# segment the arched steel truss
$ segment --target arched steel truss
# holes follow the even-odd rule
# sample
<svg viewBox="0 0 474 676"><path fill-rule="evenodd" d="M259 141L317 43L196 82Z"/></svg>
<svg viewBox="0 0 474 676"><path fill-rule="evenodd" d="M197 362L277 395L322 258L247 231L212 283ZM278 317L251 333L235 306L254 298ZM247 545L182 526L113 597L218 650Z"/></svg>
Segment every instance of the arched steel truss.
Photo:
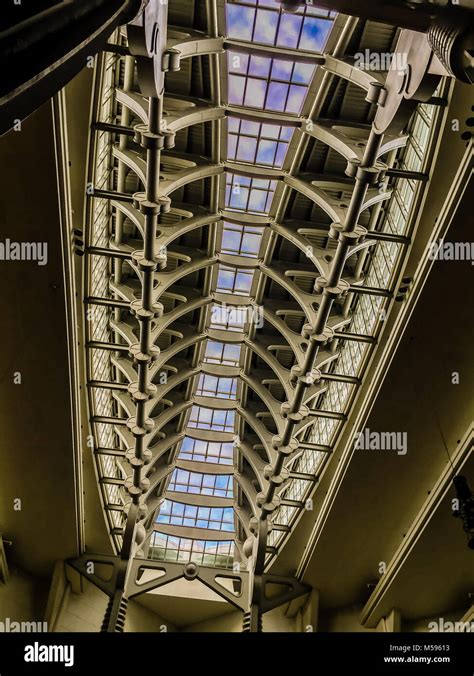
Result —
<svg viewBox="0 0 474 676"><path fill-rule="evenodd" d="M407 134L382 135L367 126L320 118L320 112L334 80L341 77L362 90L375 111L385 103L384 74L360 70L344 54L358 20L338 16L325 55L251 45L252 52L318 64L300 116L272 112L272 122L296 128L281 170L227 160L225 131L228 117L262 122L269 113L227 104L227 50L248 52L249 45L226 38L222 4L209 2L209 34L177 29L161 30L155 54L147 53L138 27L117 32L97 61L88 182L89 206L86 221L85 296L88 390L96 460L104 507L118 556L114 587L101 584L111 598L107 628L113 627L123 611L123 599L137 593L137 569L152 554L154 531L177 537L235 543L233 559L215 559L216 568L230 567L246 600L234 604L247 611L246 628L258 630L265 607L262 585L269 564L284 544L314 488L349 413L369 355L394 297L393 281L410 241L408 228L392 228L387 221L394 177L424 181L423 173L393 167L408 139ZM234 507L234 531L218 531L209 526L156 524L164 499L209 507ZM242 213L225 206L226 175L275 181L268 214ZM210 100L167 95L163 74L178 72L184 61L207 56L212 82ZM214 476L233 474L232 497L185 493L168 488L175 469ZM299 167L311 137L328 147L345 162L346 172L330 176L301 174ZM256 257L222 251L222 233L226 223L262 227L261 243ZM179 448L184 437L233 445L232 465L182 458ZM188 427L194 406L235 414L232 429L211 430ZM252 279L248 295L237 295L218 289L219 265L250 272ZM195 392L201 374L236 379L235 398L211 398ZM174 139L193 128L208 136L210 153L206 156L177 152ZM321 222L304 222L284 217L287 205L296 193L318 206ZM246 317L242 332L225 329L212 322L213 306L239 307ZM241 346L236 363L214 363L204 357L207 341ZM192 185L209 187L209 204L193 204L190 198ZM173 578L170 564L149 560L147 566L169 572L146 588L154 588ZM387 269L381 285L373 271L382 246ZM166 24L166 6L158 3L162 29ZM293 596L305 590L295 581ZM75 565L84 573L86 557ZM195 575L188 565L184 577Z"/></svg>

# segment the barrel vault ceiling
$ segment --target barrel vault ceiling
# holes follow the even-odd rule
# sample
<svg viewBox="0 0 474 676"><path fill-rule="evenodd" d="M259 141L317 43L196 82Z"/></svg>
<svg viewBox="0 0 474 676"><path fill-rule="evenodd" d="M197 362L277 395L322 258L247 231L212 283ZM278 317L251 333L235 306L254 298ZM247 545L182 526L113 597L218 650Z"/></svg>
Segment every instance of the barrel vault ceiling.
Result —
<svg viewBox="0 0 474 676"><path fill-rule="evenodd" d="M419 105L403 134L385 137L377 148L370 133L386 73L355 69L353 54L366 51L392 52L399 30L384 24L333 14L309 4L297 13L285 13L275 0L178 0L167 7L166 67L163 104L144 95L140 59L132 56L126 27L116 30L90 70L69 86L69 95L91 97L91 118L79 144L72 144L74 128L84 129L87 110L68 116L56 101L54 121L57 138L68 127L73 172L78 164L85 173L86 199L79 197L84 175L69 177L75 214L62 217L68 236L69 293L80 290L68 320L78 327L79 345L69 363L79 419L76 443L93 458L75 473L87 486L85 502L77 507L79 549L122 552L130 507L136 497L138 526L134 556L172 563L190 561L219 569L246 568L250 557L262 556L265 568L295 574L292 550L303 556L299 525L305 529L321 477L327 475L374 360L391 315L397 312L412 279L403 272L410 255L437 137L445 122L442 104L451 86L443 80L432 104ZM360 212L340 257L340 229L352 210L356 168L370 156L375 178L360 200ZM329 606L347 601L359 592L329 585ZM91 482L101 501L101 526L94 523ZM327 554L305 576L317 586L320 564L328 575ZM324 289L335 288L329 301ZM155 232L148 225L156 217Z"/></svg>

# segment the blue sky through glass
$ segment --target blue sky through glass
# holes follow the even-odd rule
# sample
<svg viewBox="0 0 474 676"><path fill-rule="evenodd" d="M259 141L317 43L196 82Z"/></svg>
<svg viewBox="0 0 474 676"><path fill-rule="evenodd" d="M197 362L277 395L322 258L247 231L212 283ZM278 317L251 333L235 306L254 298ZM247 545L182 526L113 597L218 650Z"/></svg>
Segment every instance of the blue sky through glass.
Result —
<svg viewBox="0 0 474 676"><path fill-rule="evenodd" d="M300 8L296 13L285 13L274 0L267 2L247 0L229 0L226 5L227 34L231 38L252 43L303 50L315 53L320 53L324 50L332 24L334 13L310 5Z"/></svg>
<svg viewBox="0 0 474 676"><path fill-rule="evenodd" d="M308 85L311 81L315 68L314 64L298 63L289 60L245 54L234 51L228 51L228 57L229 79L228 90L229 103L233 105L278 111L298 115L301 111Z"/></svg>
<svg viewBox="0 0 474 676"><path fill-rule="evenodd" d="M278 53L279 48L320 54L324 51L335 14L308 4L293 13L285 13L275 0L226 0L226 30L228 38L247 43L274 47L273 54L246 54L237 47L227 52L228 74L228 104L246 109L251 113L257 109L297 116L301 114L306 96L316 68L314 64L294 60L287 54ZM188 419L185 438L181 442L178 457L183 460L228 465L231 473L236 449L231 441L211 441L192 438L200 430L228 433L235 433L235 411L213 408L212 400L237 399L238 381L234 370L218 376L206 373L204 369L197 380L194 394L209 398L209 407L193 405ZM264 227L251 222L239 223L242 213L264 216L269 214L277 181L262 175L246 176L229 170L226 175L225 208L235 213L222 224L219 251L229 257L242 256L251 259L258 258L261 250ZM214 291L235 295L236 305L213 303L208 312L208 326L222 332L223 339L207 339L201 358L203 365L219 364L229 368L239 366L241 358L241 343L226 342L225 332L232 332L236 340L246 327L249 318L237 304L239 296L250 296L255 274L254 267L245 268L241 259L232 264L218 263ZM240 119L231 113L227 118L227 159L231 162L266 168L282 169L295 127L267 116L269 121ZM182 537L157 532L153 534L150 557L174 561L193 561L206 565L232 566L233 542L192 539ZM235 523L234 508L192 505L165 498L156 519L157 523L233 532ZM233 496L233 474L208 474L175 468L167 490L177 493L228 498Z"/></svg>
<svg viewBox="0 0 474 676"><path fill-rule="evenodd" d="M263 227L244 224L233 223L229 222L224 222L223 230L222 234L221 251L231 255L240 255L245 257L254 258L258 257L263 233Z"/></svg>
<svg viewBox="0 0 474 676"><path fill-rule="evenodd" d="M276 180L253 178L236 174L226 173L226 198L225 205L229 210L260 214L267 214L270 208L273 195L276 185Z"/></svg>
<svg viewBox="0 0 474 676"><path fill-rule="evenodd" d="M238 119L229 115L227 122L228 126L228 133L227 156L229 161L243 162L281 168L283 164L289 144L294 132L294 127L277 125Z"/></svg>

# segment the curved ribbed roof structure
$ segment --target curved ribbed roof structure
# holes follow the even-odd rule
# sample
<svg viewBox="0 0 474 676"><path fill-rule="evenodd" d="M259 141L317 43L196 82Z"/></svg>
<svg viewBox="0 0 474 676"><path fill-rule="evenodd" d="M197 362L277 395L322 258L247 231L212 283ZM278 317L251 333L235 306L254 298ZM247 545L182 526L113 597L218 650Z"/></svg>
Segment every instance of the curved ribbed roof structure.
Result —
<svg viewBox="0 0 474 676"><path fill-rule="evenodd" d="M140 55L139 24L116 32L97 62L89 161L85 283L87 366L90 416L104 508L116 551L140 558L262 573L269 569L305 509L311 509L311 497L349 413L397 289L393 286L410 240L413 202L421 188L430 127L436 113L434 105L419 106L406 133L378 135L370 125L383 102L385 73L357 67L350 54L368 47L391 50L397 29L334 14L311 5L287 14L275 0L215 0L195 4L192 17L183 2L161 5L153 56ZM163 84L164 95L149 95Z"/></svg>

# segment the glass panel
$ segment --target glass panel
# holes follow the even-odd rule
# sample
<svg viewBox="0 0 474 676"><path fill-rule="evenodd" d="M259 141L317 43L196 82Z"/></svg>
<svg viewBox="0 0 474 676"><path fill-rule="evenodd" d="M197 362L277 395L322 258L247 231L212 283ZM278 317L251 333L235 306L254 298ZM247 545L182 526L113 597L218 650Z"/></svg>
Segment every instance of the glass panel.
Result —
<svg viewBox="0 0 474 676"><path fill-rule="evenodd" d="M309 5L298 8L295 12L285 13L275 0L263 0L259 2L244 0L233 0L226 3L227 35L238 40L267 45L279 46L321 53L325 47L335 13Z"/></svg>
<svg viewBox="0 0 474 676"><path fill-rule="evenodd" d="M208 462L222 464L231 465L233 461L233 446L232 442L215 442L207 441L185 437L182 442L178 458L186 460L194 460L200 462Z"/></svg>
<svg viewBox="0 0 474 676"><path fill-rule="evenodd" d="M187 562L192 561L198 564L217 567L232 568L234 545L232 541L208 541L193 539L182 538L157 532L154 532L152 537L149 555L151 559L175 562Z"/></svg>
<svg viewBox="0 0 474 676"><path fill-rule="evenodd" d="M292 61L269 57L249 55L229 50L228 55L229 81L229 103L231 104L278 111L296 114L300 114L307 87L312 78L315 66L308 64L296 64Z"/></svg>

